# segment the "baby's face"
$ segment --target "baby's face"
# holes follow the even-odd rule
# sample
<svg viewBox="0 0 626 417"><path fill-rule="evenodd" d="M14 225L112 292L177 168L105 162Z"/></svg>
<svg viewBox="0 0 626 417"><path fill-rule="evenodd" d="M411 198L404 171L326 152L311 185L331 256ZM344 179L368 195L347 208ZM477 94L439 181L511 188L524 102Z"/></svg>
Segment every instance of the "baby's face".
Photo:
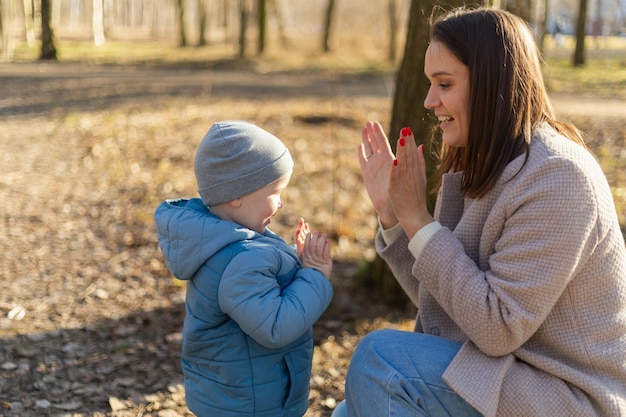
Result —
<svg viewBox="0 0 626 417"><path fill-rule="evenodd" d="M271 223L271 217L273 217L282 206L281 193L288 185L292 175L292 170L275 181L267 185L260 189L241 197L239 206L232 209L232 217L237 223L257 232L263 234L267 225Z"/></svg>

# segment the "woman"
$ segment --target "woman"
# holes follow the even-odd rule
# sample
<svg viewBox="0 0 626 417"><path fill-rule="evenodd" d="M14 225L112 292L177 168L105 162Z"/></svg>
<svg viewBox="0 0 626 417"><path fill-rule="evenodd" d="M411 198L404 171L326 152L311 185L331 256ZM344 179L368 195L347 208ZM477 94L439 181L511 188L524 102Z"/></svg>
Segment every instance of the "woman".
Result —
<svg viewBox="0 0 626 417"><path fill-rule="evenodd" d="M433 23L424 69L431 83L424 105L438 117L442 143L439 193L433 218L426 208L426 176L422 145L418 147L409 128L402 129L395 158L380 124L369 122L364 129L359 154L363 179L381 224L375 247L418 309L415 332L379 330L364 337L354 352L346 379L346 399L332 416L357 416L564 416L626 416L626 252L609 186L597 162L585 148L578 129L556 119L543 82L539 55L529 28L521 19L499 9L455 10Z"/></svg>

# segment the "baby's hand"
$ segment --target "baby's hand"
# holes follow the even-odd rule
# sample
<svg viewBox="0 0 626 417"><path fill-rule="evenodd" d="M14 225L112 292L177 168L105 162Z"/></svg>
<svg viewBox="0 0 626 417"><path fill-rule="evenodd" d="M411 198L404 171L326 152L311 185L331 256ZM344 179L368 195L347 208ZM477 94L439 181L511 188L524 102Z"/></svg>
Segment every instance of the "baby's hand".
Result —
<svg viewBox="0 0 626 417"><path fill-rule="evenodd" d="M294 240L296 247L296 253L302 262L302 253L303 253L306 235L310 233L310 229L309 224L304 221L303 218L299 218L299 221L294 234Z"/></svg>
<svg viewBox="0 0 626 417"><path fill-rule="evenodd" d="M328 239L326 234L319 235L318 232L306 234L302 256L302 261L303 267L316 269L326 276L329 279L332 271L332 259L330 253L330 242Z"/></svg>

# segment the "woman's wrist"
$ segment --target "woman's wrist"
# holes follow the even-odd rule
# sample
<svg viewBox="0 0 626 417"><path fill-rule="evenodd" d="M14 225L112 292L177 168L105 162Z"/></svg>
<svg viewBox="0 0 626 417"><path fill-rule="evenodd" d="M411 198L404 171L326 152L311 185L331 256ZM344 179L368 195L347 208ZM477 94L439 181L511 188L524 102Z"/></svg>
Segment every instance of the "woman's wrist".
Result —
<svg viewBox="0 0 626 417"><path fill-rule="evenodd" d="M392 210L384 212L382 211L377 212L378 216L380 225L385 229L390 229L397 225L399 223L398 219L393 212L393 210Z"/></svg>
<svg viewBox="0 0 626 417"><path fill-rule="evenodd" d="M428 213L423 213L425 214L408 216L404 218L398 220L402 228L407 236L411 239L415 236L416 233L425 226L435 221L433 217Z"/></svg>
<svg viewBox="0 0 626 417"><path fill-rule="evenodd" d="M410 239L408 247L410 251L416 259L418 259L429 240L442 228L441 224L437 221L432 221L434 222L429 223L423 227Z"/></svg>

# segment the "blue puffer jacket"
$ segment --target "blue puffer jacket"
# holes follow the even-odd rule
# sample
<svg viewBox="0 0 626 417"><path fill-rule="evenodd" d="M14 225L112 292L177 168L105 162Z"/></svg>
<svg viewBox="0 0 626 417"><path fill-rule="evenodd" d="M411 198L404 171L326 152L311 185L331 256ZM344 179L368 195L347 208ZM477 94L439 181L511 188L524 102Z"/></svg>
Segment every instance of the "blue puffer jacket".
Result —
<svg viewBox="0 0 626 417"><path fill-rule="evenodd" d="M326 309L332 298L332 285L319 271L302 267L293 249L269 229L262 235L232 222L222 220L211 214L199 199L179 199L162 202L155 211L159 244L168 267L176 278L187 281L186 316L184 324L182 362L188 408L200 417L301 417L307 410L313 348L312 325Z"/></svg>

